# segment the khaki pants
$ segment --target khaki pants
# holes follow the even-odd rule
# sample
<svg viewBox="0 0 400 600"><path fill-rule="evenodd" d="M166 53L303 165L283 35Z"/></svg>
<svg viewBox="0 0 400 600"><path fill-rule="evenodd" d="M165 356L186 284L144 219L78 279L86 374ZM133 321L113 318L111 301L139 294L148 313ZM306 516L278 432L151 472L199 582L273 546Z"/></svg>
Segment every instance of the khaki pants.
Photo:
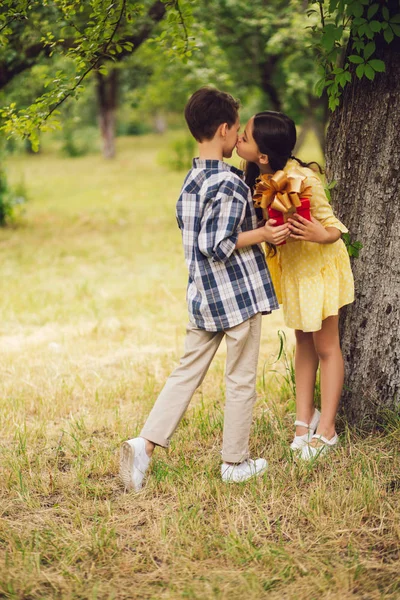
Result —
<svg viewBox="0 0 400 600"><path fill-rule="evenodd" d="M178 367L171 374L153 407L140 435L146 439L160 446L167 447L196 390L202 382L208 370L212 360L224 336L226 337L227 353L225 378L226 382L226 397L224 423L222 459L227 462L241 462L249 456L248 443L251 424L253 407L256 397L255 387L260 340L262 315L259 313L243 323L221 332L209 332L188 324L185 342L185 352Z"/></svg>

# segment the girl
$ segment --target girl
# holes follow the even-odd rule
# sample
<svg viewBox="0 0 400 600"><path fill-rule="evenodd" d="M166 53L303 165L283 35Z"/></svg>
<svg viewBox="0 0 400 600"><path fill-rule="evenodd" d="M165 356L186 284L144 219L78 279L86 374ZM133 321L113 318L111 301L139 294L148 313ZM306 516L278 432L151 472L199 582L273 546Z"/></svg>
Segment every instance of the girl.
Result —
<svg viewBox="0 0 400 600"><path fill-rule="evenodd" d="M296 398L296 433L290 448L301 452L302 459L309 460L333 448L339 442L335 429L335 420L344 380L344 365L339 341L338 322L339 308L354 301L354 284L348 254L340 234L349 231L334 215L324 192L322 183L309 166L292 155L296 140L295 122L282 113L266 111L257 114L248 121L244 132L238 139L237 154L246 161L246 182L254 192L259 176L263 174L263 180L268 181L276 171L283 170L288 177L295 177L302 180L302 189L309 188L311 221L295 213L288 218L284 244L269 250L267 259L278 299L283 305L285 324L295 330L296 341L295 362ZM321 414L313 404L315 380L319 363L321 374Z"/></svg>

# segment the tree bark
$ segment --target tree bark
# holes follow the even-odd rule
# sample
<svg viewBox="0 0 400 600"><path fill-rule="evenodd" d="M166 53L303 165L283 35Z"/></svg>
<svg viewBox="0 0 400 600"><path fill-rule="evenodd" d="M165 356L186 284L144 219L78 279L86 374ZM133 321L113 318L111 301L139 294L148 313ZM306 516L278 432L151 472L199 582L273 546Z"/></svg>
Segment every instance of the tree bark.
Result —
<svg viewBox="0 0 400 600"><path fill-rule="evenodd" d="M363 245L359 258L352 260L356 291L355 302L342 310L340 327L343 351L346 367L346 377L342 408L350 423L369 429L382 420L389 411L399 412L400 364L400 238L399 234L400 212L400 146L399 142L400 120L400 40L397 36L390 45L381 40L377 44L377 57L385 61L386 73L377 74L372 82L364 77L359 81L353 70L352 82L345 87L340 106L333 114L327 133L327 179L337 181L332 197L335 214L348 226L353 239L361 241Z"/></svg>
<svg viewBox="0 0 400 600"><path fill-rule="evenodd" d="M116 69L111 68L107 75L102 75L100 72L96 71L97 83L97 93L99 109L99 122L103 145L103 156L107 159L111 159L115 157L115 134L118 82Z"/></svg>

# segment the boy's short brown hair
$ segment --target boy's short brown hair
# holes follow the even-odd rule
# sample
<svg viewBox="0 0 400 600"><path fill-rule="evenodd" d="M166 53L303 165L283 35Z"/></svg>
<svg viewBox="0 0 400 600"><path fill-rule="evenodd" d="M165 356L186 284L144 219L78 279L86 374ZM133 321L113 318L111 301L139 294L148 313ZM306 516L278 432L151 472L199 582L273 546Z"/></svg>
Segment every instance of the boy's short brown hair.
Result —
<svg viewBox="0 0 400 600"><path fill-rule="evenodd" d="M200 142L204 140L209 140L213 138L217 129L222 124L226 122L230 128L234 125L238 117L239 101L236 100L229 94L207 86L199 89L191 96L185 107L185 118L190 131L195 139Z"/></svg>

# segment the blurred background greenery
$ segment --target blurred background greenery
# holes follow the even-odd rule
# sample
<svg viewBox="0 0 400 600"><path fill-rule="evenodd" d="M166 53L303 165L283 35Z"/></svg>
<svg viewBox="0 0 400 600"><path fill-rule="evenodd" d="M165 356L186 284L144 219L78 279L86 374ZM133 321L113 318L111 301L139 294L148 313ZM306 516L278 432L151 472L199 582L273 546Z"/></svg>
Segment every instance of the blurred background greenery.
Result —
<svg viewBox="0 0 400 600"><path fill-rule="evenodd" d="M201 85L215 85L241 99L243 123L258 110L270 109L287 112L301 128L299 146L303 143L303 136L312 130L322 151L327 117L326 98L316 96L314 89L318 76L314 50L310 46L312 33L309 27L317 17L305 17L306 4L301 0L265 2L261 0L201 0L191 4L190 28L193 44L184 55L171 55L178 36L169 38L172 24L168 14L149 22L148 15L163 3L145 0L142 13L131 26L137 41L132 50L111 56L87 77L82 88L59 107L61 129L41 134L40 152L51 151L69 157L77 157L102 151L105 158L113 158L116 152L115 137L120 136L135 136L140 144L140 136L151 133L162 135L167 131L184 131L183 108L190 94ZM83 7L68 21L58 16L52 3L34 4L34 18L11 24L7 42L0 51L0 66L5 73L0 79L0 104L4 107L15 106L18 111L27 109L53 86L58 86L62 95L64 78L73 78L77 72L76 62L61 46L89 18ZM183 133L171 141L170 168L186 169L195 148ZM3 141L2 154L30 153L32 149L29 141L12 137ZM55 42L50 55L44 50L32 56L37 45L50 35Z"/></svg>

